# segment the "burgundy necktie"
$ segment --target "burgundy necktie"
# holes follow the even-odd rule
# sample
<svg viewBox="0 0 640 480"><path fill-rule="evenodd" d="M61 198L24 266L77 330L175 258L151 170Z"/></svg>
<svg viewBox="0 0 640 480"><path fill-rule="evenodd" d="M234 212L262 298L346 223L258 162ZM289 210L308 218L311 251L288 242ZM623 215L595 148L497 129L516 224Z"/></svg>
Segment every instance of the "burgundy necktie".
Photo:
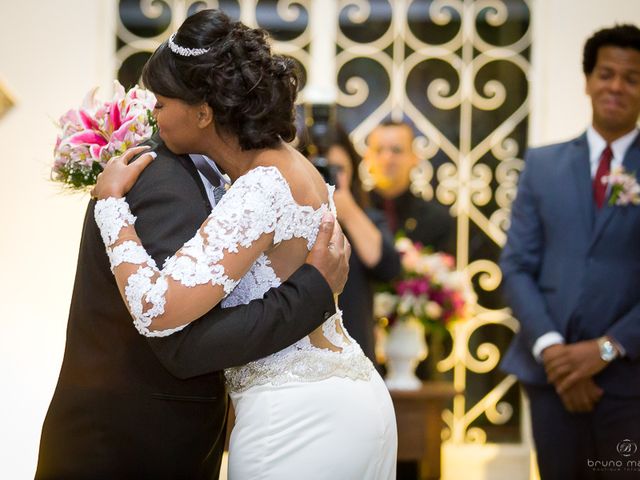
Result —
<svg viewBox="0 0 640 480"><path fill-rule="evenodd" d="M607 188L607 184L602 181L603 177L609 175L610 171L611 162L613 154L610 145L607 144L600 157L599 163L593 183L593 190L594 200L598 208L601 208L605 200Z"/></svg>

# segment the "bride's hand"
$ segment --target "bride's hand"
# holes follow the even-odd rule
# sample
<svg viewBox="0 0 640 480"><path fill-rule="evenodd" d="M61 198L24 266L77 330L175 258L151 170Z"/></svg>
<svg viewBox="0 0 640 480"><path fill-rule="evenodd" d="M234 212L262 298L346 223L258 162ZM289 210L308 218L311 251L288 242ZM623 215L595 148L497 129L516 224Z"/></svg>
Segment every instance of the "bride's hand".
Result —
<svg viewBox="0 0 640 480"><path fill-rule="evenodd" d="M151 147L145 146L140 146L129 149L119 156L111 158L107 163L102 173L98 175L96 184L91 191L91 196L99 200L110 197L121 198L131 189L142 171L156 156L155 152L150 152L142 155L134 162L129 164L130 160L136 155L148 150Z"/></svg>

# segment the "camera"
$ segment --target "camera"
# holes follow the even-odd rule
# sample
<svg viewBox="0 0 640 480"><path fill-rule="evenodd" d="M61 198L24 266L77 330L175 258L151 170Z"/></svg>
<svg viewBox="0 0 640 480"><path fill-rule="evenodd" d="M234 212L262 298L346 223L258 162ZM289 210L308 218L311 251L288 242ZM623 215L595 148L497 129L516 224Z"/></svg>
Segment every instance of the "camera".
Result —
<svg viewBox="0 0 640 480"><path fill-rule="evenodd" d="M315 167L321 175L326 183L330 185L337 186L337 179L338 173L341 169L337 166L329 164L326 156L322 155L316 155L311 157L310 156L310 160Z"/></svg>
<svg viewBox="0 0 640 480"><path fill-rule="evenodd" d="M326 183L333 185L337 185L337 175L340 167L330 165L327 157L328 151L332 143L335 117L334 112L334 106L331 104L315 103L317 104L307 104L305 113L307 129L309 138L306 147L306 152L309 159L322 176Z"/></svg>

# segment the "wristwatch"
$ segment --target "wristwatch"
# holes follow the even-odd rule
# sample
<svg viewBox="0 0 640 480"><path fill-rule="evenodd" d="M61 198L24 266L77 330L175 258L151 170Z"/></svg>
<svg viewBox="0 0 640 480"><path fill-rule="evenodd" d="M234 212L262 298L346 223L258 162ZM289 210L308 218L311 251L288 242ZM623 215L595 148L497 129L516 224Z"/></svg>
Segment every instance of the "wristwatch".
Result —
<svg viewBox="0 0 640 480"><path fill-rule="evenodd" d="M610 362L617 358L619 353L617 349L614 344L609 337L604 336L597 339L597 343L599 348L600 356L601 359L606 362Z"/></svg>

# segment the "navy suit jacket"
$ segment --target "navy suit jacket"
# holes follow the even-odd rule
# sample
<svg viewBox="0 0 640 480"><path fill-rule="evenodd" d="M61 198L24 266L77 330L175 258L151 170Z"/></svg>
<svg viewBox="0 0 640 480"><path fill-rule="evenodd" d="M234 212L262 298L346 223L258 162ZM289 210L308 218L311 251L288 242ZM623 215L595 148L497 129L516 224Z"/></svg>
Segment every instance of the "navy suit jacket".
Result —
<svg viewBox="0 0 640 480"><path fill-rule="evenodd" d="M507 372L516 374L522 382L541 385L547 383L544 367L533 358L532 348L537 338L550 331L560 331L568 344L609 334L625 348L626 356L614 361L594 378L607 393L626 396L640 394L640 205L611 206L606 203L600 210L594 205L587 138L585 133L572 141L529 150L520 179L517 197L513 204L511 225L500 262L504 277L503 288L507 300L520 324L520 328L506 354L502 366ZM622 164L628 173L640 174L640 136L637 136L627 152Z"/></svg>

